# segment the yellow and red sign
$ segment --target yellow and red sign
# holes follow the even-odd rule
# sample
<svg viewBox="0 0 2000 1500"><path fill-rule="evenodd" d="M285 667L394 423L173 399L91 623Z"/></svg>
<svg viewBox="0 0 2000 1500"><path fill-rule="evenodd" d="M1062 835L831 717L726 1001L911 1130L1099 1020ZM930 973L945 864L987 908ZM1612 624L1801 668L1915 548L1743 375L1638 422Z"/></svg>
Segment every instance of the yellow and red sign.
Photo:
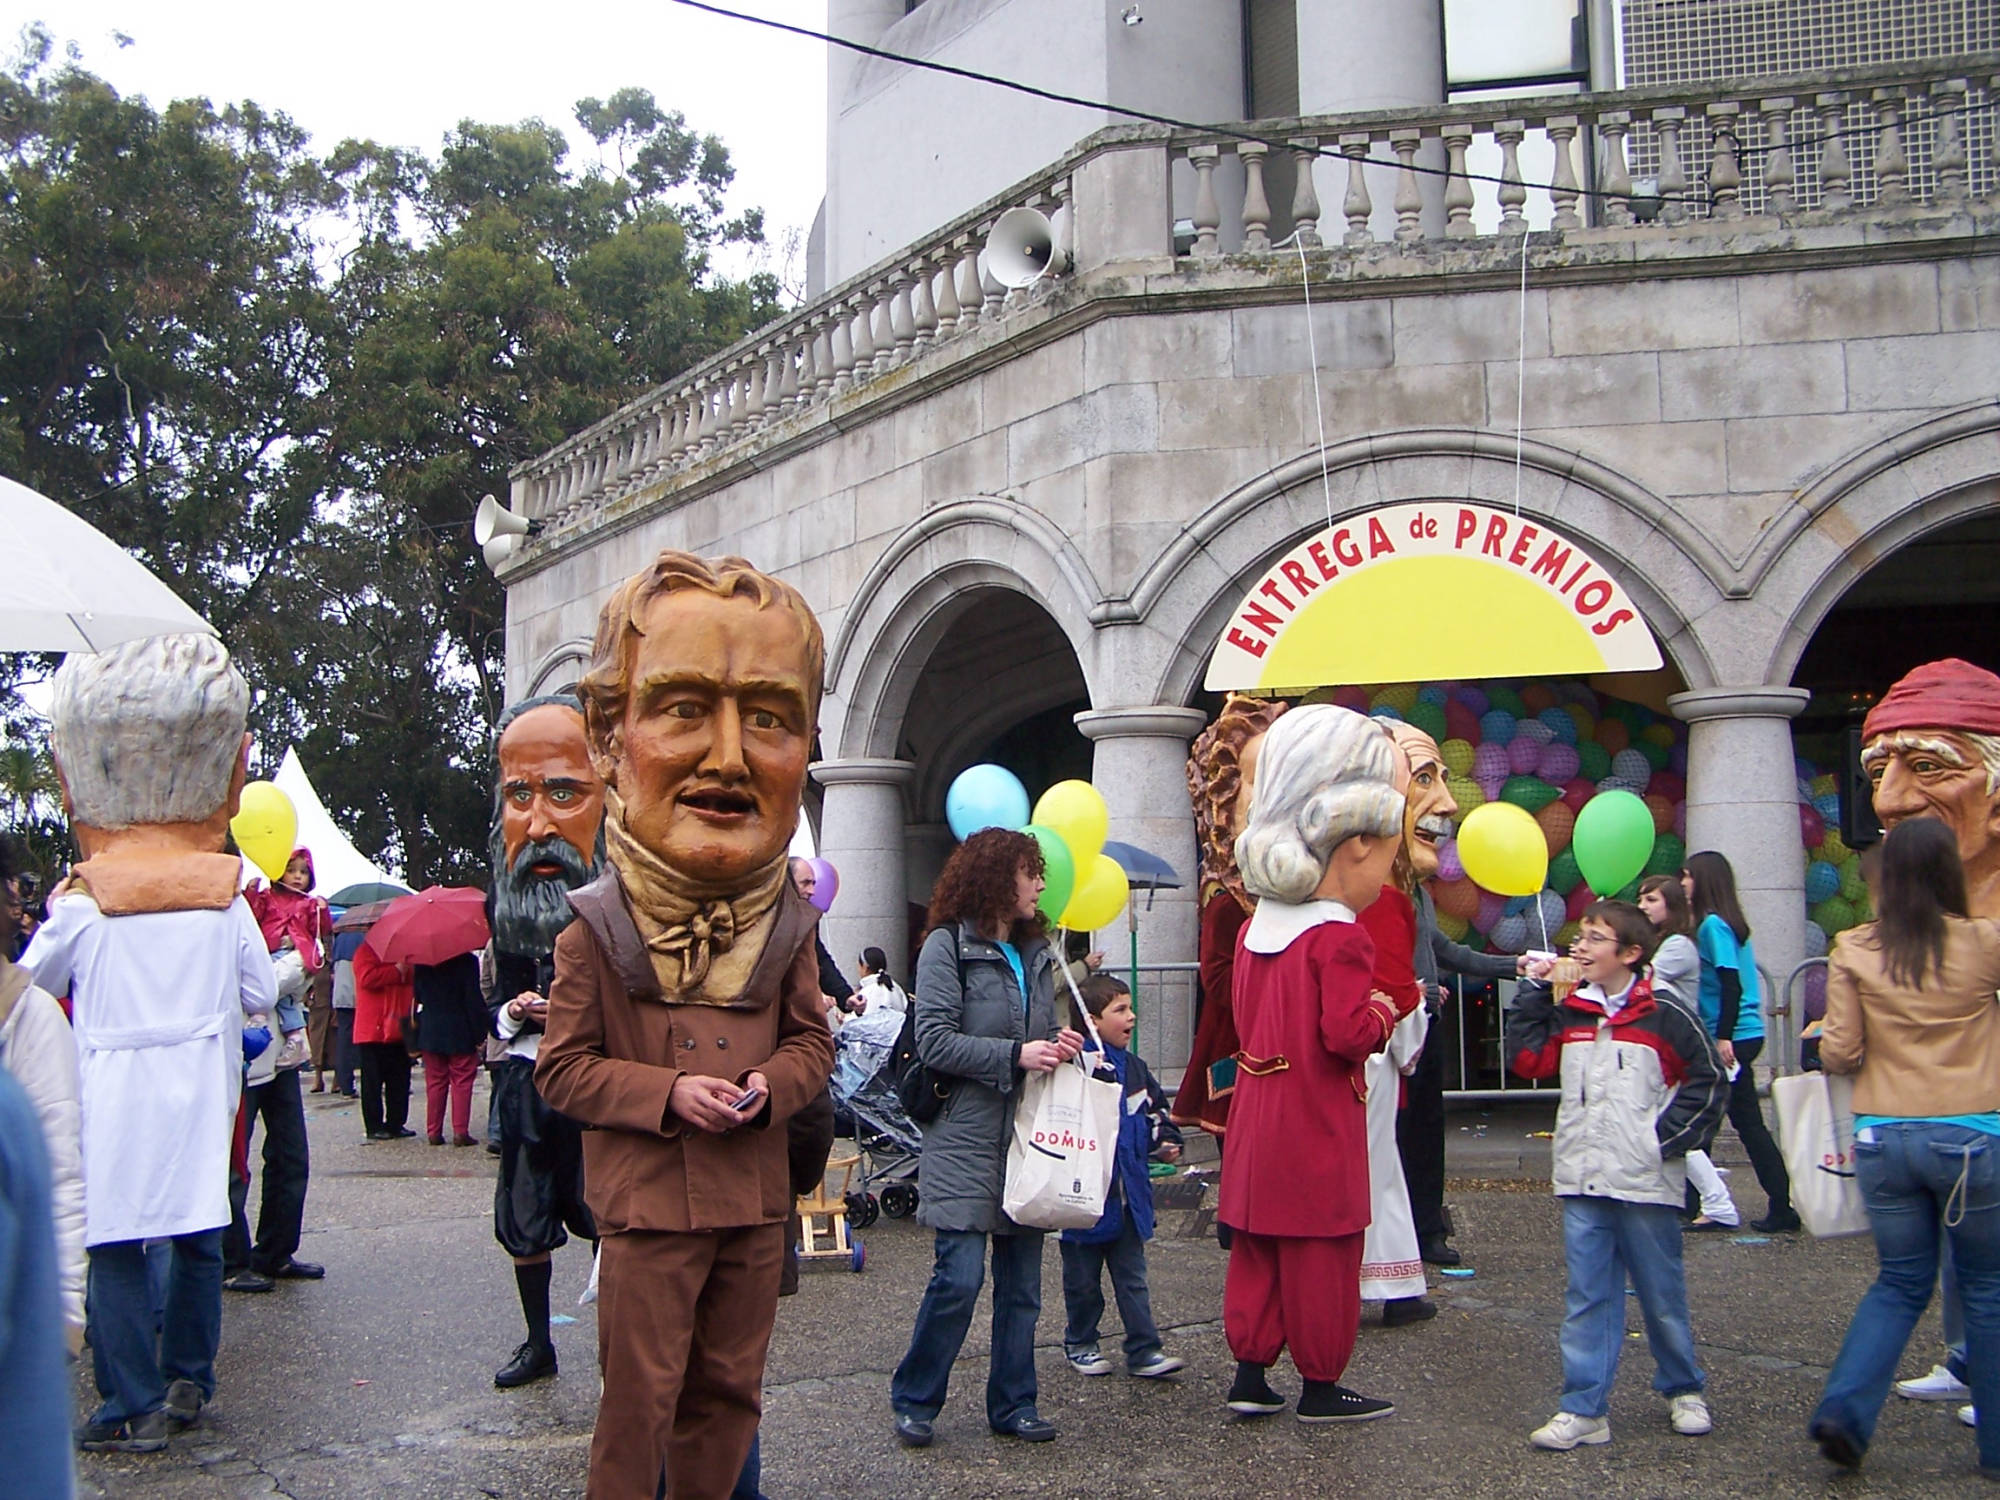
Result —
<svg viewBox="0 0 2000 1500"><path fill-rule="evenodd" d="M1288 692L1333 685L1652 670L1662 665L1659 649L1643 617L1606 568L1577 542L1536 520L1470 502L1433 500L1394 505L1343 520L1296 545L1267 569L1232 613L1210 663L1204 686L1213 691Z"/></svg>

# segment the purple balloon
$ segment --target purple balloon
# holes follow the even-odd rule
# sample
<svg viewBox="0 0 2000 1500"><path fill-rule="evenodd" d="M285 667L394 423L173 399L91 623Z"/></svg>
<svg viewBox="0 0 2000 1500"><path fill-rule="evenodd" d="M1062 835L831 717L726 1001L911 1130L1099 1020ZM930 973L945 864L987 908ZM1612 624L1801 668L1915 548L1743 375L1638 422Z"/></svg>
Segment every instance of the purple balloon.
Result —
<svg viewBox="0 0 2000 1500"><path fill-rule="evenodd" d="M1442 840L1438 847L1439 872L1437 878L1444 883L1452 883L1464 877L1464 869L1457 849L1456 838Z"/></svg>
<svg viewBox="0 0 2000 1500"><path fill-rule="evenodd" d="M1525 735L1520 735L1507 746L1508 767L1512 773L1518 775L1533 774L1540 764L1543 748L1540 742Z"/></svg>
<svg viewBox="0 0 2000 1500"><path fill-rule="evenodd" d="M823 913L829 912L839 888L839 877L836 869L828 860L815 857L809 861L815 872L816 878L815 888L810 903Z"/></svg>
<svg viewBox="0 0 2000 1500"><path fill-rule="evenodd" d="M1489 779L1505 780L1510 773L1509 746L1489 741L1481 744L1476 748L1472 775L1474 779L1483 783Z"/></svg>
<svg viewBox="0 0 2000 1500"><path fill-rule="evenodd" d="M1564 785L1577 776L1580 766L1579 754L1574 746L1556 741L1543 748L1538 773L1553 785Z"/></svg>

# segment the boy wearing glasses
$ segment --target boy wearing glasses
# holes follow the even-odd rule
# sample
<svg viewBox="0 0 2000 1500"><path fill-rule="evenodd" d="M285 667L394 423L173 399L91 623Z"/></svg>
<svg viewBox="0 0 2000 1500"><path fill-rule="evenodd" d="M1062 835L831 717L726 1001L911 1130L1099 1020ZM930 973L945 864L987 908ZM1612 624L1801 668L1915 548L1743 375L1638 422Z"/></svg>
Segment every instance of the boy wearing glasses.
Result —
<svg viewBox="0 0 2000 1500"><path fill-rule="evenodd" d="M1586 909L1568 960L1533 962L1506 1024L1514 1072L1529 1079L1561 1076L1561 1096L1553 1152L1553 1190L1562 1200L1568 1287L1560 1339L1565 1385L1557 1414L1529 1437L1537 1448L1566 1450L1610 1441L1607 1410L1626 1330L1624 1291L1628 1274L1636 1290L1656 1368L1654 1387L1669 1399L1672 1430L1690 1436L1710 1432L1704 1375L1695 1358L1683 1270L1680 1214L1685 1192L1685 1153L1710 1141L1726 1107L1727 1084L1713 1043L1697 1018L1674 1003L1656 1000L1643 971L1657 937L1638 906L1602 899Z"/></svg>

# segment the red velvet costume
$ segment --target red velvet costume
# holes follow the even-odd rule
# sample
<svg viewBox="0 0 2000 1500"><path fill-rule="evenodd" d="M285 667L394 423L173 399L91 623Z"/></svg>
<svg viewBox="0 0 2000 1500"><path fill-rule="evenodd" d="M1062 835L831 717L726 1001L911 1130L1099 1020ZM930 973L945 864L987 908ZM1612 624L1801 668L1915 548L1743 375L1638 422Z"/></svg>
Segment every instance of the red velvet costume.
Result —
<svg viewBox="0 0 2000 1500"><path fill-rule="evenodd" d="M1233 989L1234 1017L1242 1043L1225 1147L1218 1216L1235 1231L1225 1290L1224 1321L1229 1347L1237 1360L1268 1367L1288 1345L1302 1378L1337 1383L1351 1355L1360 1320L1359 1273L1370 1205L1363 1063L1386 1042L1401 1016L1394 1006L1371 996L1375 944L1360 926L1337 920L1309 928L1279 953L1251 952L1239 939Z"/></svg>
<svg viewBox="0 0 2000 1500"><path fill-rule="evenodd" d="M1240 1045L1233 1014L1232 988L1238 938L1248 920L1248 912L1226 887L1217 887L1202 910L1198 951L1201 1012L1188 1064L1169 1116L1176 1124L1196 1126L1220 1138L1225 1132L1232 1093L1211 1094L1209 1068L1219 1060L1233 1057Z"/></svg>

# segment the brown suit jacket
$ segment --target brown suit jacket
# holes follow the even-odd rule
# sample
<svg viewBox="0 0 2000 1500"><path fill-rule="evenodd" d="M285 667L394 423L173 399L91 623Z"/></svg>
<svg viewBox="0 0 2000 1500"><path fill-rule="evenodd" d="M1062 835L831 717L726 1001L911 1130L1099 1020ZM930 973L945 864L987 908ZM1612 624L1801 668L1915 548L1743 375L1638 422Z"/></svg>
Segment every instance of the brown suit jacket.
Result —
<svg viewBox="0 0 2000 1500"><path fill-rule="evenodd" d="M819 913L785 885L769 939L738 1005L680 1005L664 1000L615 873L610 870L570 896L579 917L557 940L548 1017L534 1077L547 1104L584 1125L586 1197L602 1231L707 1231L780 1222L793 1207L784 1128L772 1129L823 1094L832 1070L835 1048L821 1008L814 934ZM683 1072L742 1080L753 1070L765 1073L771 1097L745 1125L719 1136L687 1127L667 1111L669 1093Z"/></svg>

